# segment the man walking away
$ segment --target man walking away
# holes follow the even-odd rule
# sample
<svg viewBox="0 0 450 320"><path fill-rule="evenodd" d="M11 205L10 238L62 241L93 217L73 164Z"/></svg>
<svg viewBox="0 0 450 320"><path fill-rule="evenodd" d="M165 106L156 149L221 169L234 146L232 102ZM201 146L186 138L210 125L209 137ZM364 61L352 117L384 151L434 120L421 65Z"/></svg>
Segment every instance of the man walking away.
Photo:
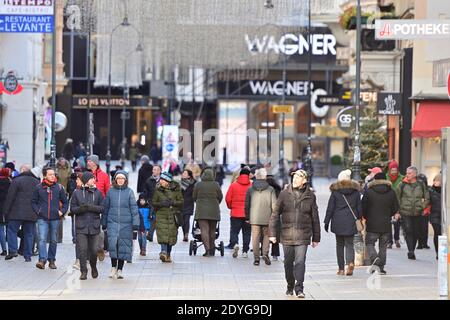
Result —
<svg viewBox="0 0 450 320"><path fill-rule="evenodd" d="M318 212L318 207L316 201L316 197L307 184L307 173L303 170L299 170L294 173L293 183L281 192L276 204L275 209L270 218L269 231L270 242L276 242L277 227L281 217L281 243L283 243L285 276L287 283L287 288L286 295L291 296L294 294L294 289L298 298L305 298L304 289L305 265L307 249L311 242L313 248L317 247L320 241L320 222Z"/></svg>
<svg viewBox="0 0 450 320"><path fill-rule="evenodd" d="M262 251L264 263L269 266L271 263L269 256L269 233L268 229L271 215L275 208L276 202L277 200L275 190L266 182L267 174L266 169L262 168L255 171L256 179L251 188L249 188L246 194L245 209L246 219L251 225L251 231L254 259L254 265L257 266L260 264L260 240L262 234L263 240Z"/></svg>
<svg viewBox="0 0 450 320"><path fill-rule="evenodd" d="M429 205L430 199L429 193L426 186L417 180L418 169L412 166L407 169L406 176L400 184L397 190L400 207L400 213L404 222L404 227L406 234L406 239L408 250L408 259L412 260L416 259L414 251L417 243L420 230L420 220L425 208Z"/></svg>
<svg viewBox="0 0 450 320"><path fill-rule="evenodd" d="M243 237L243 250L242 257L247 259L251 235L251 228L250 224L246 222L245 213L245 199L247 190L251 187L250 177L250 169L247 167L241 169L240 174L237 180L231 184L226 195L226 200L227 206L231 211L231 216L230 221L231 225L230 230L230 246L233 246L233 258L237 258L239 249L238 242L239 231L242 229Z"/></svg>
<svg viewBox="0 0 450 320"><path fill-rule="evenodd" d="M50 269L56 269L55 260L56 260L57 240L57 233L61 217L68 211L68 202L65 190L57 181L54 168L44 168L43 171L44 179L42 183L36 186L31 202L34 213L38 216L39 242L39 261L35 266L40 269L45 269L45 265L48 259ZM48 234L50 234L50 242L48 250L46 245ZM60 202L62 206L60 209Z"/></svg>
<svg viewBox="0 0 450 320"><path fill-rule="evenodd" d="M385 275L386 256L387 246L390 239L391 220L394 215L397 221L400 216L398 212L399 206L396 194L392 187L391 182L387 181L384 173L378 173L374 176L374 180L368 184L368 188L365 192L362 201L362 207L363 215L366 220L366 244L372 265L378 266L380 274ZM375 249L375 243L379 241L379 252L377 253Z"/></svg>
<svg viewBox="0 0 450 320"><path fill-rule="evenodd" d="M149 205L150 211L150 229L147 236L149 241L153 243L153 237L155 232L156 222L156 215L155 210L152 203L153 196L156 190L156 187L160 180L161 172L161 167L158 165L154 165L152 171L152 175L145 183L144 190L147 201Z"/></svg>

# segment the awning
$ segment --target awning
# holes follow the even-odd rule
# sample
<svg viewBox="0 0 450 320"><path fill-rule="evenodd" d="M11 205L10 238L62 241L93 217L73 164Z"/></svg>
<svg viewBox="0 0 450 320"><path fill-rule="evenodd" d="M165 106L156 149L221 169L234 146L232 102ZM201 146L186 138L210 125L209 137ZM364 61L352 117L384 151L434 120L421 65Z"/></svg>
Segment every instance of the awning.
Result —
<svg viewBox="0 0 450 320"><path fill-rule="evenodd" d="M415 138L432 138L441 136L441 128L450 127L450 101L437 101L425 101L420 103L419 111L416 116L412 131L412 136Z"/></svg>

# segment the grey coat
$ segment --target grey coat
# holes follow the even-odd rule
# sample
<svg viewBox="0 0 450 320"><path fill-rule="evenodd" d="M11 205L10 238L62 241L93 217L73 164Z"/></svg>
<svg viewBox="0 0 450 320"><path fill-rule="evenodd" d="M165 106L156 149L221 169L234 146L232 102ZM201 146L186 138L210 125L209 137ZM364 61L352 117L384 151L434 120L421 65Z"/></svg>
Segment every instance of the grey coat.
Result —
<svg viewBox="0 0 450 320"><path fill-rule="evenodd" d="M110 257L122 260L131 260L132 254L133 230L138 230L140 224L139 211L133 191L125 185L121 187L114 185L109 191L106 196L103 203L104 209L104 213L101 220L102 226L107 228L108 242Z"/></svg>
<svg viewBox="0 0 450 320"><path fill-rule="evenodd" d="M249 188L246 194L245 204L245 208L246 220L249 220L251 225L268 225L270 220L270 216L275 209L277 199L275 190L270 186L266 180L256 180L253 184L251 188Z"/></svg>
<svg viewBox="0 0 450 320"><path fill-rule="evenodd" d="M84 188L75 190L71 199L71 214L75 215L75 223L76 233L79 234L95 235L100 233L100 215L104 212L104 208L102 205L103 201L103 197L100 191L95 188Z"/></svg>

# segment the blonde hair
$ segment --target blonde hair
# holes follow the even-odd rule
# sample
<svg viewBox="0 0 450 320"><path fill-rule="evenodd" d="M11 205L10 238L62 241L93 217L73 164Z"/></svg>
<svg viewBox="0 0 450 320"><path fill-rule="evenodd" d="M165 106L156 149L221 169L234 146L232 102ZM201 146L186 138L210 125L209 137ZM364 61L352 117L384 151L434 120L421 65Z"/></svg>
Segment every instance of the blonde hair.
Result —
<svg viewBox="0 0 450 320"><path fill-rule="evenodd" d="M438 181L442 182L442 178L441 174L437 174L434 178L433 181Z"/></svg>

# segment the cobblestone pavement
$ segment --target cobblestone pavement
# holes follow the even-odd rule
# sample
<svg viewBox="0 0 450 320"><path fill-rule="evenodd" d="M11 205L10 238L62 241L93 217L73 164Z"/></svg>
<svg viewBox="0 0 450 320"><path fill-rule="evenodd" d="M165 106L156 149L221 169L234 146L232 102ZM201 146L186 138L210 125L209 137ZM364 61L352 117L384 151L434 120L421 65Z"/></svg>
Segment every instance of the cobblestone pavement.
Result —
<svg viewBox="0 0 450 320"><path fill-rule="evenodd" d="M75 258L75 248L71 241L70 229L71 223L69 217L64 223L64 244L58 244L57 259L58 270L40 270L35 267L37 257L33 257L32 263L26 263L21 256L10 261L0 260L0 299L199 299L247 299L251 300L280 299L297 299L284 296L285 288L283 261L273 261L269 267L263 263L259 266L253 266L253 258L251 252L248 258L239 257L235 259L231 257L231 250L226 250L223 258L218 254L213 258L202 257L203 248L199 248L197 256L188 256L189 244L181 241L181 232L178 243L173 250L173 264L162 264L158 256L160 249L157 244L148 242L146 257L140 257L137 240L134 247L133 263L124 265L124 280L109 280L110 262L108 256L103 262L99 262L99 279L93 280L89 275L87 281L78 281L79 271L71 269ZM307 270L305 284L306 299L339 299L350 300L373 299L379 300L406 299L439 299L437 279L437 263L433 249L416 251L417 261L409 261L406 256L406 245L403 240L402 248L388 251L387 276L372 277L367 273L368 267L357 267L353 277L340 277L336 275L337 267L334 235L325 233L322 228L322 240L318 248L312 250L310 246L307 257ZM321 219L323 221L329 194L328 187L331 181L327 179L317 178L315 183ZM221 234L218 240L227 244L229 239L229 213L224 202L221 206L222 210ZM130 186L136 186L137 173L130 173ZM227 180L223 189L225 194L230 180ZM428 245L432 245L431 237Z"/></svg>

